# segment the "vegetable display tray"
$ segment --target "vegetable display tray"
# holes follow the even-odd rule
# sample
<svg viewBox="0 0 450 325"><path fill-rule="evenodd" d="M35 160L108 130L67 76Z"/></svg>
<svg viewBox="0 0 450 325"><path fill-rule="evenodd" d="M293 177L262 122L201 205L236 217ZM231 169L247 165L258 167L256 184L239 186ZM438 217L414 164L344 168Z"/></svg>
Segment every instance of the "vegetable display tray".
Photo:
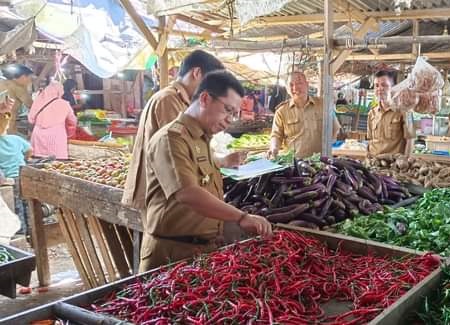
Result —
<svg viewBox="0 0 450 325"><path fill-rule="evenodd" d="M13 260L2 264L0 264L0 294L12 298L16 298L16 285L19 284L23 286L29 286L32 272L36 266L35 258L34 254L29 253L8 245L0 245L0 247L6 248L14 258Z"/></svg>
<svg viewBox="0 0 450 325"><path fill-rule="evenodd" d="M119 322L112 317L94 313L82 308L82 306L88 306L95 301L104 297L113 290L117 290L125 285L133 282L137 279L159 270L158 268L136 276L131 277L97 288L42 306L0 320L0 324L29 324L34 321L59 318L70 321L70 324L112 324ZM392 257L401 257L415 255L419 255L423 253L412 250L354 238L346 236L308 229L289 226L279 225L279 229L294 231L319 240L332 249L341 248L356 254ZM369 324L402 324L407 322L408 316L413 314L414 310L422 303L422 299L438 287L442 274L441 268L437 268L425 278L372 320ZM348 312L348 307L336 301L331 301L322 306L326 313L341 312ZM123 322L120 324L129 324Z"/></svg>

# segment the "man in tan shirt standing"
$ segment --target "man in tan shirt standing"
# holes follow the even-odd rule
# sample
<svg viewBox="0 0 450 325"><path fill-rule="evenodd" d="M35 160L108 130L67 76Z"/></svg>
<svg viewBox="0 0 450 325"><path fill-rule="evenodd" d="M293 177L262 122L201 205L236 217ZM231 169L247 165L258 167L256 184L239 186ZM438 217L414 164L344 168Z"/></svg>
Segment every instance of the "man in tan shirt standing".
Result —
<svg viewBox="0 0 450 325"><path fill-rule="evenodd" d="M191 257L197 252L208 252L217 248L217 238L221 236L224 221L235 222L244 230L265 236L271 234L271 225L265 218L249 214L223 202L223 187L221 175L213 158L209 144L212 135L224 130L239 113L244 89L233 75L224 71L215 71L206 75L193 97L191 105L172 122L158 130L148 143L148 149L145 153L145 159L149 167L147 171L146 213L147 217L144 226L144 234L141 249L141 272L178 260Z"/></svg>
<svg viewBox="0 0 450 325"><path fill-rule="evenodd" d="M153 95L148 102L142 113L133 151L132 159L126 181L125 188L122 200L123 204L142 210L145 206L146 176L146 165L144 156L150 139L156 131L165 125L171 122L182 112L184 112L189 105L193 94L206 73L216 70L224 69L223 64L215 57L201 50L197 50L190 53L183 61L180 68L177 79L172 84Z"/></svg>
<svg viewBox="0 0 450 325"><path fill-rule="evenodd" d="M389 106L391 93L391 89L394 83L394 78L391 72L387 71L380 71L375 74L374 85L374 92L379 104L371 109L368 115L368 124L367 137L369 141L368 152L369 156L373 157L382 154L392 154L399 153L408 155L412 152L415 135L412 113L397 112L392 110Z"/></svg>
<svg viewBox="0 0 450 325"><path fill-rule="evenodd" d="M308 95L308 82L304 73L299 71L291 73L289 80L289 86L291 99L281 103L276 109L272 128L271 139L271 144L269 152L269 156L277 156L279 150L283 143L295 151L297 158L303 158L308 157L315 153L320 153L322 148L323 103L322 98L312 97ZM340 125L336 117L334 117L333 126L333 138L336 138Z"/></svg>
<svg viewBox="0 0 450 325"><path fill-rule="evenodd" d="M32 98L28 88L32 81L32 77L33 71L24 65L20 64L10 64L2 69L3 73L7 80L0 80L0 92L6 90L8 91L8 97L15 101L11 109L11 114L10 125L8 131L9 134L17 134L17 118L19 109L23 105L30 109L32 104Z"/></svg>

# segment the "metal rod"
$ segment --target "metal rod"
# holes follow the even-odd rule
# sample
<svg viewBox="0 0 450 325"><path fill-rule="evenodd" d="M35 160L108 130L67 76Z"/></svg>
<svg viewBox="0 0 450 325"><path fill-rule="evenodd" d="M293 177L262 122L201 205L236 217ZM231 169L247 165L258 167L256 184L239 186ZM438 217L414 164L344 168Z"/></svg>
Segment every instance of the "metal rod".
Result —
<svg viewBox="0 0 450 325"><path fill-rule="evenodd" d="M59 317L67 320L85 325L132 325L132 323L124 321L119 320L111 316L101 314L90 311L76 306L61 302L58 302L53 307L54 313Z"/></svg>

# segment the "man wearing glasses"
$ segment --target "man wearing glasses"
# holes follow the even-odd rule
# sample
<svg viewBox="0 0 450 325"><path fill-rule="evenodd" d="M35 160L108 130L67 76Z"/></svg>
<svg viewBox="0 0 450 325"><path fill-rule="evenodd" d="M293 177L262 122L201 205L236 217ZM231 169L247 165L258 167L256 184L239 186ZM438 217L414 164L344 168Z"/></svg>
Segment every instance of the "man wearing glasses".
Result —
<svg viewBox="0 0 450 325"><path fill-rule="evenodd" d="M271 234L271 224L262 217L248 214L223 202L222 178L212 156L209 144L212 135L225 130L238 114L244 90L233 74L223 71L217 71L207 74L192 97L192 102L185 112L155 133L148 143L145 159L149 167L147 171L146 211L147 219L144 225L144 234L141 249L141 257L140 272L191 256L199 252L208 252L216 249L222 232L224 221L236 222L244 230L265 236Z"/></svg>

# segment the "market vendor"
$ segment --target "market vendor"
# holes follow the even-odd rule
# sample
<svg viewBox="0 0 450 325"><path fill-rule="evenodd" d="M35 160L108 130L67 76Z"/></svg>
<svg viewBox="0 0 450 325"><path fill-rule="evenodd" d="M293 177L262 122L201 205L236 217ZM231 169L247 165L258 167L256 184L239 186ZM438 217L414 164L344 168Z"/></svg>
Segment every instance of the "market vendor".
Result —
<svg viewBox="0 0 450 325"><path fill-rule="evenodd" d="M414 144L415 132L412 113L399 112L392 110L389 106L392 86L394 85L394 77L391 71L380 71L375 74L374 83L374 91L378 104L369 111L367 127L367 139L369 140L368 151L368 155L373 157L382 154L394 154L399 153L407 155L411 154Z"/></svg>
<svg viewBox="0 0 450 325"><path fill-rule="evenodd" d="M323 114L323 99L314 97L308 95L308 82L304 73L300 71L293 71L289 78L290 99L281 103L276 109L272 129L269 156L277 156L280 148L283 143L295 150L297 158L303 158L308 157L315 153L321 152L322 142ZM333 131L332 135L335 140L340 128L340 125L335 115L333 121Z"/></svg>
<svg viewBox="0 0 450 325"><path fill-rule="evenodd" d="M143 209L145 205L146 171L146 166L144 162L144 156L147 150L148 142L155 132L165 125L172 121L189 106L193 94L205 74L211 71L224 69L223 64L216 58L212 55L201 50L197 50L192 52L184 58L178 73L178 78L172 84L153 95L147 104L142 113L133 151L133 153L123 195L122 202L124 205L131 206L138 209ZM224 158L221 165L228 166L235 164L237 159L238 161L240 156L232 155Z"/></svg>
<svg viewBox="0 0 450 325"><path fill-rule="evenodd" d="M32 78L33 71L24 65L20 64L10 64L2 68L2 73L7 80L0 80L0 92L7 89L9 98L14 99L14 104L11 109L11 117L9 125L8 134L17 134L17 119L21 106L24 106L29 109L32 104L32 99L29 87L32 82Z"/></svg>
<svg viewBox="0 0 450 325"><path fill-rule="evenodd" d="M192 102L185 112L181 114L173 121L155 133L148 143L145 160L149 167L147 171L146 211L147 217L144 226L144 234L141 249L141 257L140 272L191 256L199 252L206 252L216 249L220 243L224 221L236 222L246 231L264 235L271 235L271 225L265 218L249 214L223 202L222 178L211 154L209 143L212 135L224 130L239 113L241 101L244 91L241 85L231 73L223 71L218 71L207 74L192 97Z"/></svg>

